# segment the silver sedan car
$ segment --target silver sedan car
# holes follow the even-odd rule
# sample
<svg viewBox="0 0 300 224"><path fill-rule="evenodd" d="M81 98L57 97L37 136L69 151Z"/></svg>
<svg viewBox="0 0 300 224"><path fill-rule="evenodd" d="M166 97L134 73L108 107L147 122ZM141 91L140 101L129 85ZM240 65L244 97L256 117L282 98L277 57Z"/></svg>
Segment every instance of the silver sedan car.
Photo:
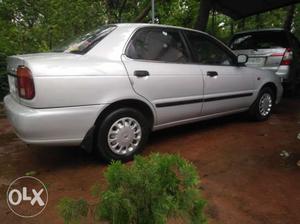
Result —
<svg viewBox="0 0 300 224"><path fill-rule="evenodd" d="M88 150L92 150L107 160L129 160L143 148L151 131L236 113L247 111L252 118L260 121L269 118L274 105L280 102L282 94L280 78L269 71L246 67L247 56L243 55L236 56L228 47L210 35L194 30L170 26L147 24L116 24L104 26L77 39L52 53L29 54L12 56L8 58L10 93L4 100L7 115L17 134L23 141L29 144L56 145L81 145Z"/></svg>

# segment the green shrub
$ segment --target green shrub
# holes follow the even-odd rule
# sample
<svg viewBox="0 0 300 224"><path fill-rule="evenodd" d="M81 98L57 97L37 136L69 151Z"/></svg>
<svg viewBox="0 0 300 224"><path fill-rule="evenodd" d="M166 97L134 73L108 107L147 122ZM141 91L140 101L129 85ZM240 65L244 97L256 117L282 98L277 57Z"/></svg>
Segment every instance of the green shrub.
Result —
<svg viewBox="0 0 300 224"><path fill-rule="evenodd" d="M98 195L100 200L92 210L96 221L105 220L113 224L165 224L169 218L179 217L187 223L194 223L201 224L206 222L203 214L203 210L205 203L200 194L199 189L199 179L195 167L190 163L176 155L165 155L153 154L148 157L137 156L131 165L125 165L120 162L113 162L108 168L105 174L108 184L107 190L103 192L99 191L97 187L93 190L95 195ZM71 208L64 208L65 211ZM73 214L72 211L67 214ZM67 221L64 215L63 218Z"/></svg>
<svg viewBox="0 0 300 224"><path fill-rule="evenodd" d="M68 224L76 223L80 223L82 217L87 217L89 207L87 202L86 201L81 199L76 201L76 200L68 198L64 198L60 200L58 207L59 213L61 217L63 217L65 223Z"/></svg>

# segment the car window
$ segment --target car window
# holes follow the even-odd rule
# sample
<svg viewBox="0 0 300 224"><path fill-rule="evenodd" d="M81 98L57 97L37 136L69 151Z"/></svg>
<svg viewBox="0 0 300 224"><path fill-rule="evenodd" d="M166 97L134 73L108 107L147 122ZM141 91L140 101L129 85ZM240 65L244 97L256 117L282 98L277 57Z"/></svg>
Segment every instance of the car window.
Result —
<svg viewBox="0 0 300 224"><path fill-rule="evenodd" d="M230 46L233 50L254 49L260 49L281 48L285 48L289 47L288 44L289 43L286 34L283 32L252 32L254 33L250 33L238 34L234 36L231 42Z"/></svg>
<svg viewBox="0 0 300 224"><path fill-rule="evenodd" d="M183 63L189 61L189 59L186 48L178 31L177 30L158 28L149 28L145 29L142 29L135 34L127 50L126 55L131 58L134 59L150 60L168 62Z"/></svg>
<svg viewBox="0 0 300 224"><path fill-rule="evenodd" d="M113 31L116 27L117 26L111 25L105 25L91 32L85 34L74 39L68 40L64 43L63 43L56 47L51 51L56 52L63 52L67 53L84 54L90 50L91 49L105 37Z"/></svg>
<svg viewBox="0 0 300 224"><path fill-rule="evenodd" d="M194 51L195 57L196 62L198 63L210 65L231 65L235 62L234 61L233 57L214 41L201 34L194 32L187 32L187 37L191 46L191 49Z"/></svg>

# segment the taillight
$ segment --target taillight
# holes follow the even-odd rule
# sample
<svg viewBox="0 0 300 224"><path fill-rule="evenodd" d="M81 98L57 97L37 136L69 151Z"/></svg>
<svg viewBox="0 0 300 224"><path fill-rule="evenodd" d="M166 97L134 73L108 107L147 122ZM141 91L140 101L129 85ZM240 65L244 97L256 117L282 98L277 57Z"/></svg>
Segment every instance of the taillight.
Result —
<svg viewBox="0 0 300 224"><path fill-rule="evenodd" d="M281 65L290 65L292 62L293 57L293 53L291 48L287 48L283 56L281 63Z"/></svg>
<svg viewBox="0 0 300 224"><path fill-rule="evenodd" d="M27 67L23 66L19 66L17 70L17 86L18 92L20 97L26 99L33 99L35 95L35 91L34 84L31 72Z"/></svg>

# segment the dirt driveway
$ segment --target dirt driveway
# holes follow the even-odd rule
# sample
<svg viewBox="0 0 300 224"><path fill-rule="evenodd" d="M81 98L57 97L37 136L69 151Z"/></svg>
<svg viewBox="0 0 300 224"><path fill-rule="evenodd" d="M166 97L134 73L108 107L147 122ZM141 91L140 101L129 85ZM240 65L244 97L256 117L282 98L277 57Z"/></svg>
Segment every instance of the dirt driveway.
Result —
<svg viewBox="0 0 300 224"><path fill-rule="evenodd" d="M300 131L300 100L285 99L268 122L256 123L250 122L242 115L238 115L161 131L152 134L150 141L144 152L144 156L152 152L179 153L185 158L192 161L198 169L202 182L201 186L204 196L208 202L206 213L211 224L293 224L300 223L300 169L295 165L295 161L300 158L300 140L297 139L297 135ZM106 165L98 162L77 148L51 148L29 147L22 143L15 135L11 127L0 110L0 222L12 224L17 223L63 223L57 214L56 206L59 199L64 196L91 198L89 191L92 185L97 182L104 186L103 174ZM15 216L7 207L5 194L10 181L31 171L36 172L36 176L48 186L49 200L46 210L38 217L31 219L23 219ZM292 158L284 162L279 155L282 150L293 152Z"/></svg>

